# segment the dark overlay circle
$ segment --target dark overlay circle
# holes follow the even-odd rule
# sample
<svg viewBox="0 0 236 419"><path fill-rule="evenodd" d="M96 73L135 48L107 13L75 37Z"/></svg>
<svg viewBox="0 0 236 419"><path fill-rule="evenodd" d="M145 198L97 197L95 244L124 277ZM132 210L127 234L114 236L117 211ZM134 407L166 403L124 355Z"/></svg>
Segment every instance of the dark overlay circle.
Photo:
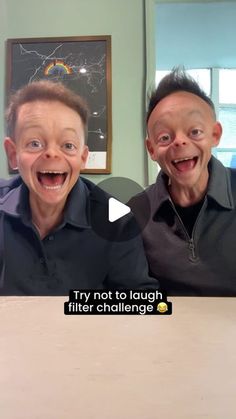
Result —
<svg viewBox="0 0 236 419"><path fill-rule="evenodd" d="M141 233L145 227L150 217L150 205L148 197L144 189L137 183L129 178L121 177L114 177L101 181L97 186L96 184L91 192L91 206L90 213L92 229L94 230L97 235L109 241L114 241L118 242L130 240ZM131 212L113 222L109 222L109 199L112 197L131 208Z"/></svg>

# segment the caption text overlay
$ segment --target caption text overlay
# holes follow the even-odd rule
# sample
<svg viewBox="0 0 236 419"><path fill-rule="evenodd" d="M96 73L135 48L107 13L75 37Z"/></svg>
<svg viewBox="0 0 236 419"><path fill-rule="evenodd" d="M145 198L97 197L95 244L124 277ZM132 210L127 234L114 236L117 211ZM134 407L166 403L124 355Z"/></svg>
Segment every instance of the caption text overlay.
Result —
<svg viewBox="0 0 236 419"><path fill-rule="evenodd" d="M168 301L162 292L156 290L154 291L135 291L131 290L121 291L96 291L86 290L82 291L78 290L71 290L69 294L69 301L64 303L64 314L69 315L97 314L102 315L106 314L119 315L123 314L128 315L134 315L138 314L145 315L168 315L172 314L172 303Z"/></svg>

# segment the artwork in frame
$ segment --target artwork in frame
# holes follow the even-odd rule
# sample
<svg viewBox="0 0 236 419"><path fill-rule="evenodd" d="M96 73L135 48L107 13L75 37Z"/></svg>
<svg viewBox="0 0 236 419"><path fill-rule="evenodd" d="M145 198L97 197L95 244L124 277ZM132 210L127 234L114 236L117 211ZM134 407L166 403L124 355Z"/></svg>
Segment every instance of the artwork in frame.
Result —
<svg viewBox="0 0 236 419"><path fill-rule="evenodd" d="M40 79L46 79L54 81L60 81L72 90L82 96L87 101L90 111L88 134L89 157L85 170L81 173L100 174L111 173L112 118L111 115L111 36L106 35L102 36L37 38L7 39L7 68L6 73L7 77L6 84L7 89L6 96L8 102L9 95L24 85Z"/></svg>

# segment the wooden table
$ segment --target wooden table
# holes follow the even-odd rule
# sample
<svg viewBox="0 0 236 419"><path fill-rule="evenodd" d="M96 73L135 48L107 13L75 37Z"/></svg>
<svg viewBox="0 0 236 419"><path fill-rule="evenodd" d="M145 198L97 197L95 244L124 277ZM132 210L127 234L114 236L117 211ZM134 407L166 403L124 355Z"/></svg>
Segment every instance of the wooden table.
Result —
<svg viewBox="0 0 236 419"><path fill-rule="evenodd" d="M192 419L236 419L236 298L168 298L173 304L173 316L64 316L63 305L67 298L0 297L0 419Z"/></svg>

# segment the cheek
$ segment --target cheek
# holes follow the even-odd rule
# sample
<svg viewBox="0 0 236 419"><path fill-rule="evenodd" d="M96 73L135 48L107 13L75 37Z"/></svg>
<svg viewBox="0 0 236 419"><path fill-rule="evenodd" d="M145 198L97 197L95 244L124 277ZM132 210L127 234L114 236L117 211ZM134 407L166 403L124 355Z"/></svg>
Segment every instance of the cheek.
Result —
<svg viewBox="0 0 236 419"><path fill-rule="evenodd" d="M21 154L17 154L16 157L19 168L23 167L21 168L23 168L28 166L27 159L22 156Z"/></svg>
<svg viewBox="0 0 236 419"><path fill-rule="evenodd" d="M203 146L201 150L202 154L204 154L205 155L207 159L209 159L212 153L212 144L211 146L210 142L207 142L204 147Z"/></svg>
<svg viewBox="0 0 236 419"><path fill-rule="evenodd" d="M151 148L151 152L150 154L153 160L158 161L160 158L161 154L159 149L154 143L154 146L153 144Z"/></svg>
<svg viewBox="0 0 236 419"><path fill-rule="evenodd" d="M170 173L171 171L171 166L172 166L171 162L172 158L171 157L167 151L163 152L158 151L156 161L158 163L162 170L166 173Z"/></svg>
<svg viewBox="0 0 236 419"><path fill-rule="evenodd" d="M72 159L71 158L68 162L68 166L69 165L74 176L76 176L79 172L82 164L82 160L81 155L76 157Z"/></svg>
<svg viewBox="0 0 236 419"><path fill-rule="evenodd" d="M157 149L156 149L155 153L156 161L160 164L165 163L167 155L166 152L161 151L163 150Z"/></svg>
<svg viewBox="0 0 236 419"><path fill-rule="evenodd" d="M21 169L25 171L30 171L32 167L37 159L37 156L33 155L25 155L24 153L20 153L18 154L17 155L17 160L19 169Z"/></svg>

